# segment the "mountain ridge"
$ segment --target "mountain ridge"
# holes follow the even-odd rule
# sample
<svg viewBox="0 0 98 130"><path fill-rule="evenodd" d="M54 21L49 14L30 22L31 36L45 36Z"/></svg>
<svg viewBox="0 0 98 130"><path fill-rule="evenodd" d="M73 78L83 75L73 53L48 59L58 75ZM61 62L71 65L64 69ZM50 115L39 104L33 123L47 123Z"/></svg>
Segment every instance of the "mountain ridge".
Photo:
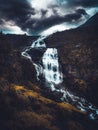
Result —
<svg viewBox="0 0 98 130"><path fill-rule="evenodd" d="M79 43L80 42L84 39L81 38L84 37L87 39L87 38L92 40L96 35L96 39L97 38L98 28L98 22L94 22L97 21L98 21L98 13L95 14L95 15L91 17L88 21L79 27L74 29L67 30L60 32L55 33L52 35L51 35L45 39L45 41L48 47L59 47L65 45L63 44L68 44L72 42L77 42L77 39ZM80 33L82 37L77 38L79 37L77 37ZM89 37L88 35L89 32ZM73 41L70 40L72 39Z"/></svg>
<svg viewBox="0 0 98 130"><path fill-rule="evenodd" d="M94 27L95 29L95 26L98 30L98 13L95 14L95 15L90 18L87 22L79 27L80 28L90 27Z"/></svg>

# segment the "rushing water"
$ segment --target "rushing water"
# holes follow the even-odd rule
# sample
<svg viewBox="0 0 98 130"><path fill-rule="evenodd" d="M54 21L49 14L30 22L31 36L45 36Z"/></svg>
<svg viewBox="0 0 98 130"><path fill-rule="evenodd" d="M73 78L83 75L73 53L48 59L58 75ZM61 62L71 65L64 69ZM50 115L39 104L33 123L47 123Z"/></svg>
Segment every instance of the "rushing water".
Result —
<svg viewBox="0 0 98 130"><path fill-rule="evenodd" d="M48 86L51 90L51 92L57 92L62 94L61 101L65 101L75 106L80 110L87 113L91 119L98 119L98 109L91 103L90 103L85 99L77 96L72 93L62 86L63 80L63 75L62 71L61 66L59 63L59 61L58 50L55 48L46 48L46 43L45 45L44 39L47 37L41 36L43 37L39 37L35 42L34 40L33 44L22 52L22 56L23 56L27 58L32 62L35 67L37 74L37 76L36 74L38 80L40 80L40 75L42 75L45 80L46 86L47 88ZM32 57L29 53L29 50L30 52L32 48L36 48L40 50L40 49L44 49L46 50L43 55L41 61L41 64L39 63L34 62L36 61L32 61ZM58 85L59 85L59 87L55 87Z"/></svg>
<svg viewBox="0 0 98 130"><path fill-rule="evenodd" d="M60 69L59 61L58 56L58 52L56 48L48 48L44 54L42 58L43 68L43 76L44 74L45 81L49 83L52 90L55 90L55 85L57 85L63 82L63 75Z"/></svg>

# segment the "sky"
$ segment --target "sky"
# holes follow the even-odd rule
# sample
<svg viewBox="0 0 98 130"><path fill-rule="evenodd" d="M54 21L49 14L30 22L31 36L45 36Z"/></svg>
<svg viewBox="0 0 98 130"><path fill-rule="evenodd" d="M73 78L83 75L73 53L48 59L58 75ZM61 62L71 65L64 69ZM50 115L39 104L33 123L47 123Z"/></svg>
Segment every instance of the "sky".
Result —
<svg viewBox="0 0 98 130"><path fill-rule="evenodd" d="M98 11L98 0L0 0L0 31L2 31L5 33L23 34L34 35L48 35L53 33L57 31L61 31L77 27L85 22Z"/></svg>

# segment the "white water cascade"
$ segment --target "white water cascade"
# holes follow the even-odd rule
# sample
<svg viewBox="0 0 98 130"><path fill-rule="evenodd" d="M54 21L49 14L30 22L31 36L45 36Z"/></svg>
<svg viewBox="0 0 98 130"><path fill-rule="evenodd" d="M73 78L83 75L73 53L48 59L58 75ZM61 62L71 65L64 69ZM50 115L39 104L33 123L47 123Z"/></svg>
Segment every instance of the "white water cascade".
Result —
<svg viewBox="0 0 98 130"><path fill-rule="evenodd" d="M54 85L57 85L63 82L63 75L61 71L60 72L60 68L58 56L58 52L56 48L48 48L44 54L42 58L43 68L43 74L45 78L46 82L48 82L50 85L52 90L56 90L55 89Z"/></svg>
<svg viewBox="0 0 98 130"><path fill-rule="evenodd" d="M75 95L71 92L62 86L63 80L63 74L61 69L61 65L59 63L58 50L55 48L46 48L46 43L45 45L44 39L47 37L42 36L40 37L35 41L34 41L32 45L26 49L21 53L22 55L23 56L27 58L32 62L35 67L37 74L37 76L36 74L38 80L42 80L40 79L40 75L42 75L45 81L46 85L47 88L48 86L51 90L51 92L57 92L62 94L61 101L65 101L75 106L80 110L87 113L91 119L98 119L98 110L93 104L88 102L86 99L79 97ZM36 63L36 62L32 60L32 56L27 52L31 51L32 48L39 49L37 50L44 49L45 49L45 51L42 57L41 62L43 63L39 64L41 63ZM58 85L60 87L55 87Z"/></svg>

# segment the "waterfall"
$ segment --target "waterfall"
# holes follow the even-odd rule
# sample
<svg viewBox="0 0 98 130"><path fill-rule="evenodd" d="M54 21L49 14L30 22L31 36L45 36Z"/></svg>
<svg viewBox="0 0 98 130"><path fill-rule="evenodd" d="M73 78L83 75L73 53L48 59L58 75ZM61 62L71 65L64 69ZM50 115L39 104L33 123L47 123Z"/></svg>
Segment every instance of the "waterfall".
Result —
<svg viewBox="0 0 98 130"><path fill-rule="evenodd" d="M55 92L62 93L62 97L60 99L61 101L65 101L75 106L76 107L80 110L87 113L90 118L93 119L98 119L98 110L93 104L88 102L86 99L79 97L75 95L71 92L62 86L63 80L63 75L62 71L61 66L59 63L59 61L58 50L55 48L47 48L45 43L44 40L46 37L44 36L39 37L36 41L34 41L32 45L26 49L21 53L24 57L29 59L30 61L31 62L32 62L35 67L37 73L36 77L37 75L37 80L40 80L40 76L42 75L45 81L46 85L47 88L48 86L51 90L51 92ZM41 59L41 64L32 60L32 56L28 53L31 51L34 51L31 49L38 49L36 50L45 49L45 53L44 51L42 58ZM58 85L60 87L55 87Z"/></svg>
<svg viewBox="0 0 98 130"><path fill-rule="evenodd" d="M56 48L48 48L44 54L42 58L43 67L43 71L44 77L46 81L46 82L50 83L51 88L53 89L54 87L54 85L59 84L63 82L63 75L60 69L59 60L58 56L58 52Z"/></svg>

